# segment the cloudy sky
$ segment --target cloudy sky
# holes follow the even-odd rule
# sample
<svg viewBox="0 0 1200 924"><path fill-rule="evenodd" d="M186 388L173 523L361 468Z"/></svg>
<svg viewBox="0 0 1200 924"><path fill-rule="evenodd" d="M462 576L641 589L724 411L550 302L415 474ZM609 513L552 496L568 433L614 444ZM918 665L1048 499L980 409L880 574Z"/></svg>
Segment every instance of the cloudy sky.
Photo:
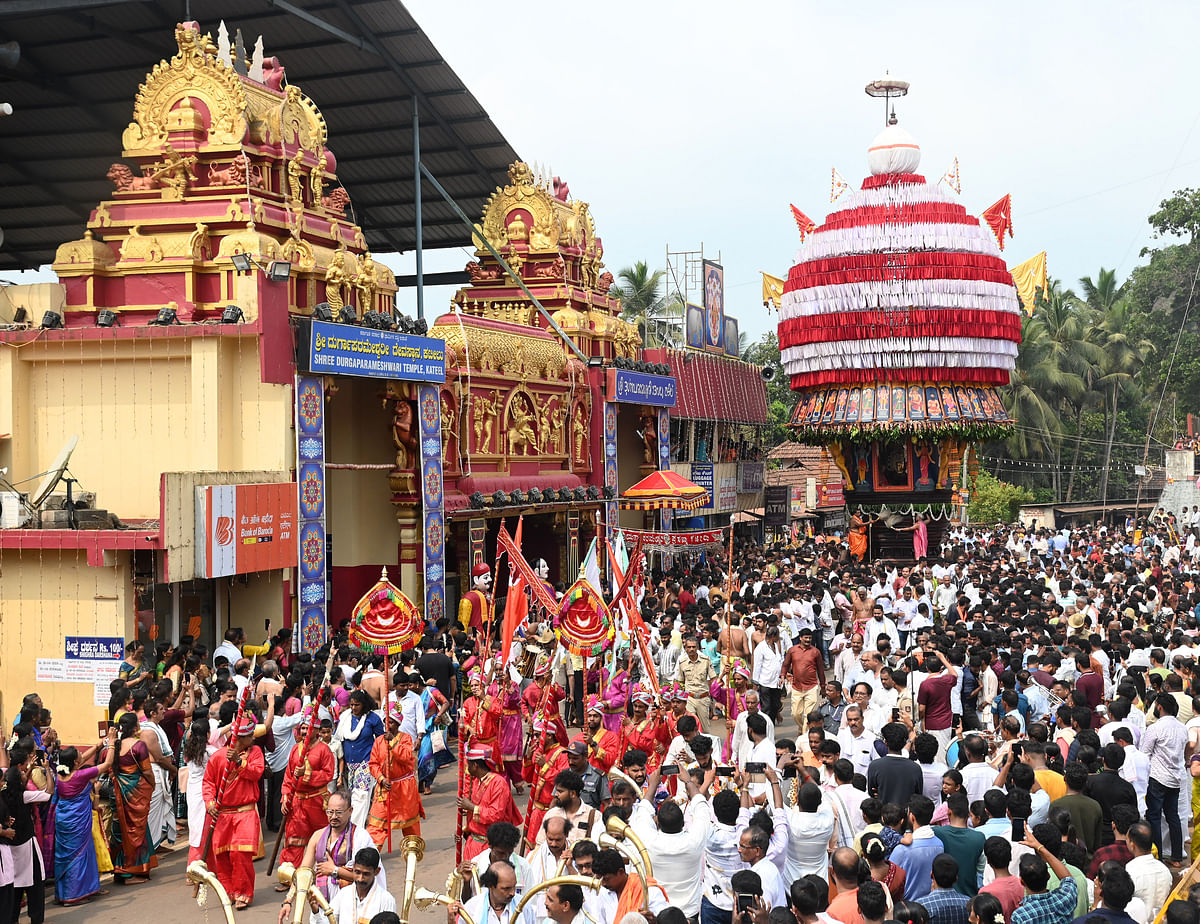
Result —
<svg viewBox="0 0 1200 924"><path fill-rule="evenodd" d="M1200 156L1191 38L1200 26L1200 4L1083 2L939 3L683 2L612 0L602 4L523 3L517 6L408 0L409 9L521 156L547 165L569 181L573 196L589 201L613 271L641 259L662 267L665 249L719 252L726 271L727 308L755 338L775 323L760 305L760 269L785 275L800 243L787 206L792 202L819 223L828 211L832 166L856 186L866 174L865 149L882 125L882 103L866 96L862 87L885 70L912 83L910 95L897 104L898 117L922 146L922 172L934 181L959 157L964 207L976 215L1006 192L1012 194L1015 235L1004 251L1011 264L1047 249L1051 275L1071 282L1114 265L1124 279L1151 238L1146 218L1172 190L1197 184ZM445 268L461 268L463 253L445 255Z"/></svg>

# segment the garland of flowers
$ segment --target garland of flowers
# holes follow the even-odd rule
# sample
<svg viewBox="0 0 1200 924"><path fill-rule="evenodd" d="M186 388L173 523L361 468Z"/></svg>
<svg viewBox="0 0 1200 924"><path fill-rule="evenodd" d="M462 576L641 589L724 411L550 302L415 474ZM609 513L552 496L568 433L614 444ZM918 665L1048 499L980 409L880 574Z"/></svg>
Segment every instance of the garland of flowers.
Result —
<svg viewBox="0 0 1200 924"><path fill-rule="evenodd" d="M1013 422L953 421L899 421L844 424L809 424L787 423L787 427L793 430L799 442L810 445L824 445L834 440L868 441L877 437L890 441L912 436L933 438L950 437L971 442L1001 441L1012 433Z"/></svg>

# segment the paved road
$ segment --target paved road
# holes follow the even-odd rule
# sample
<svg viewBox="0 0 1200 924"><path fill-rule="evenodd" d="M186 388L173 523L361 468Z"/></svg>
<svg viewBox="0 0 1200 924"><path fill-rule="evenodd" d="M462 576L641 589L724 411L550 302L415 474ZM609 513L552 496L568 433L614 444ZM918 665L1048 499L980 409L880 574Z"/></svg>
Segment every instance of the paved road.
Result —
<svg viewBox="0 0 1200 924"><path fill-rule="evenodd" d="M211 896L207 909L200 909L191 898L192 888L184 881L187 853L184 849L160 855L160 864L147 883L129 886L103 885L109 893L81 906L66 908L52 904L52 892L47 897L46 921L52 924L94 924L99 921L120 924L159 924L165 920L175 924L225 924L217 899ZM426 842L426 853L418 868L416 884L441 892L454 860L456 767L452 765L440 771L433 795L424 797L426 817L422 824L422 835ZM248 910L235 913L238 924L275 924L282 895L273 892L274 878L266 871L267 857L256 863L255 902ZM400 902L404 866L397 836L393 840L394 853L383 857L390 889ZM426 913L420 911L414 904L410 918L413 924L445 924L444 908Z"/></svg>

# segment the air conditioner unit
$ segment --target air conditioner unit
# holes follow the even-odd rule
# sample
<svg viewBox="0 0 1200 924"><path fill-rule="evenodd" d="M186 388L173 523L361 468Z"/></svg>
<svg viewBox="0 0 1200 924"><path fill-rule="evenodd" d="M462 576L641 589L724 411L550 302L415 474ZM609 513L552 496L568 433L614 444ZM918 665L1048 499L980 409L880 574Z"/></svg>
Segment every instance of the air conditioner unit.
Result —
<svg viewBox="0 0 1200 924"><path fill-rule="evenodd" d="M17 492L0 492L0 528L11 529L24 527L30 521L30 512L22 500L22 495Z"/></svg>

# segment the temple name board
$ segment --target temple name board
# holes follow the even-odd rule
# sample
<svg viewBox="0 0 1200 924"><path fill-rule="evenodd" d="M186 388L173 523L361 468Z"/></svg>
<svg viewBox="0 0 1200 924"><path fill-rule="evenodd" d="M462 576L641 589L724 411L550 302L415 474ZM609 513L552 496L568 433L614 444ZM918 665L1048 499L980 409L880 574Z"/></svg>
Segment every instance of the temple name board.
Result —
<svg viewBox="0 0 1200 924"><path fill-rule="evenodd" d="M385 330L312 320L310 325L300 325L301 355L305 372L317 374L334 374L407 381L441 383L445 381L445 344L442 340Z"/></svg>
<svg viewBox="0 0 1200 924"><path fill-rule="evenodd" d="M676 405L677 389L676 380L672 377L638 372L610 367L607 371L607 389L606 398L610 401L664 407L672 407Z"/></svg>

